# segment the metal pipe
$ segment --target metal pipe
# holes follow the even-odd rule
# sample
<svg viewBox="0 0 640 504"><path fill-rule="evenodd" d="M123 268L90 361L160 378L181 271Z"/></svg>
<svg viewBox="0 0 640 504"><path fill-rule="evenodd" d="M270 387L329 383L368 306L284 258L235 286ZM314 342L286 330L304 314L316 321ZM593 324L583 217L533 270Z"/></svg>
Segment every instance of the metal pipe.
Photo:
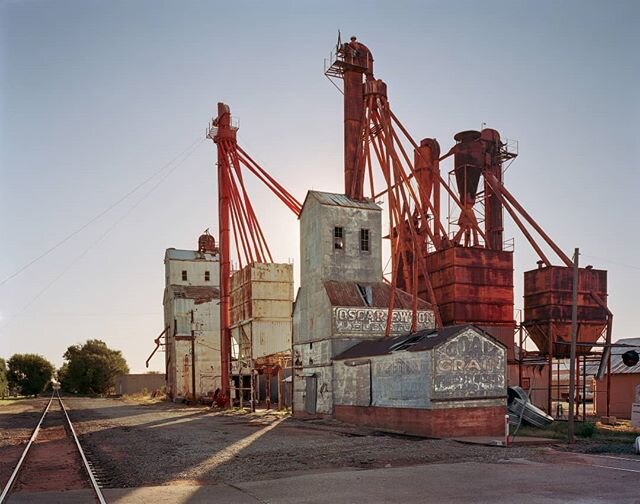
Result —
<svg viewBox="0 0 640 504"><path fill-rule="evenodd" d="M599 305L607 311L607 322L605 348L596 377L599 381L602 379L604 372L604 362L606 359L606 417L610 416L611 382L611 347L613 315L602 298L595 292L591 291L590 294Z"/></svg>
<svg viewBox="0 0 640 504"><path fill-rule="evenodd" d="M149 366L149 362L151 359L155 354L161 345L160 342L161 337L168 331L169 327L168 325L158 336L158 337L154 339L154 343L156 343L156 346L148 358L145 363L146 368L150 367Z"/></svg>
<svg viewBox="0 0 640 504"><path fill-rule="evenodd" d="M281 411L283 407L282 394L282 366L279 366L279 368L277 374L278 396L278 411Z"/></svg>
<svg viewBox="0 0 640 504"><path fill-rule="evenodd" d="M586 364L587 358L586 354L584 355L583 356L583 377L582 382L583 388L582 403L582 407L583 411L582 415L583 423L586 419Z"/></svg>
<svg viewBox="0 0 640 504"><path fill-rule="evenodd" d="M509 203L504 198L500 191L500 185L490 177L493 175L489 173L484 175L487 183L492 190L495 196L499 199L523 234L540 258L547 266L551 266L551 263L534 239Z"/></svg>
<svg viewBox="0 0 640 504"><path fill-rule="evenodd" d="M579 270L578 266L579 258L579 250L577 247L574 252L573 265L573 279L572 302L571 340L569 380L569 406L568 429L568 442L572 444L575 443L574 408L575 396L575 372L576 350L577 328L577 310L578 280Z"/></svg>
<svg viewBox="0 0 640 504"><path fill-rule="evenodd" d="M191 363L192 385L192 402L195 406L196 402L196 363L195 340L195 331L194 310L191 310L191 352L192 356Z"/></svg>
<svg viewBox="0 0 640 504"><path fill-rule="evenodd" d="M498 188L506 198L514 207L536 231L565 264L565 265L572 268L572 262L544 231L519 203L511 193L507 190L503 184L498 184ZM495 178L492 173L488 176Z"/></svg>
<svg viewBox="0 0 640 504"><path fill-rule="evenodd" d="M224 137L230 137L235 142L236 133L231 127L231 120L229 108L222 103L218 103L218 116L217 120L218 132L214 140L218 145L218 200L220 267L220 327L221 349L221 396L227 408L229 404L230 369L230 316L229 307L230 285L230 249L229 230L230 201L228 188L229 162L220 139Z"/></svg>
<svg viewBox="0 0 640 504"><path fill-rule="evenodd" d="M520 310L519 319L520 317L519 330L519 347L518 370L518 383L521 388L522 386L523 362L524 356L524 344L523 337L522 314L522 310Z"/></svg>
<svg viewBox="0 0 640 504"><path fill-rule="evenodd" d="M606 397L606 416L609 417L610 415L611 389L611 351L609 351L607 359L607 379L606 388L607 392ZM611 345L612 330L612 323L613 315L609 313L609 318L607 327L606 342L609 345Z"/></svg>
<svg viewBox="0 0 640 504"><path fill-rule="evenodd" d="M256 162L239 146L237 146L237 150L243 155L239 157L241 162L265 184L281 201L297 215L299 215L302 207L301 203L294 197L265 170Z"/></svg>
<svg viewBox="0 0 640 504"><path fill-rule="evenodd" d="M552 415L552 390L553 372L552 368L553 358L553 338L551 337L553 325L550 321L549 324L549 332L546 334L549 334L547 349L548 351L548 396L547 400L548 404L548 414Z"/></svg>

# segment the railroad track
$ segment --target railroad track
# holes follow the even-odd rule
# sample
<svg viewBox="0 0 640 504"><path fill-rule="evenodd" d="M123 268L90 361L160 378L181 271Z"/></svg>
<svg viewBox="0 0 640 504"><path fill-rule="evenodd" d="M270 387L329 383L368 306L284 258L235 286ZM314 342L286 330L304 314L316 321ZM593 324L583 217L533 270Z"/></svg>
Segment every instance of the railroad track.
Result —
<svg viewBox="0 0 640 504"><path fill-rule="evenodd" d="M64 418L63 422L65 432L73 441L82 462L82 472L87 475L90 485L94 492L97 500L102 504L106 503L90 464L81 446L75 430L67 412L67 410L58 392L54 390L25 448L0 496L0 504L4 504L8 499L24 471L30 452L43 428L43 423L49 412L54 401L59 404L59 410Z"/></svg>

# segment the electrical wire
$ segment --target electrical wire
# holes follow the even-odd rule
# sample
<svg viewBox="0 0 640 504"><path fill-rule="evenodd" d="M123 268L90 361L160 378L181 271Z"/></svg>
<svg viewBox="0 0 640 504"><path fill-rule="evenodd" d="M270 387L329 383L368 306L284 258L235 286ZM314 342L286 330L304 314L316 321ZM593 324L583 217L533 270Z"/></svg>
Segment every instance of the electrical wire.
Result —
<svg viewBox="0 0 640 504"><path fill-rule="evenodd" d="M176 163L167 173L163 174L159 180L137 201L118 219L108 228L93 242L88 246L77 256L55 277L42 289L22 307L22 308L13 318L23 315L30 306L45 293L70 270L90 251L102 241L123 221L164 182L179 167L191 156L204 141L203 138L196 143L191 145L187 151L182 151L183 156ZM8 320L3 327L4 330L10 324L11 320ZM179 155L172 160L173 163L181 156ZM162 168L166 169L167 165Z"/></svg>
<svg viewBox="0 0 640 504"><path fill-rule="evenodd" d="M145 179L117 200L84 224L66 236L54 245L21 267L12 274L0 281L0 288L18 276L40 260L47 256L68 241L83 231L126 200L130 196L147 184L170 166L186 152L198 145L205 140L200 137L158 170Z"/></svg>

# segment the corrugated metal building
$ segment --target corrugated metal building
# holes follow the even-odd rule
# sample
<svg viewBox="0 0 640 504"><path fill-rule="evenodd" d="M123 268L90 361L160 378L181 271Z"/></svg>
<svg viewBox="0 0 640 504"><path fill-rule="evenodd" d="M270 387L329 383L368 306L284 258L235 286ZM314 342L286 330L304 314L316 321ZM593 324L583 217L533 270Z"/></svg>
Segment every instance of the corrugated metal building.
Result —
<svg viewBox="0 0 640 504"><path fill-rule="evenodd" d="M507 348L489 334L471 325L445 327L439 330L429 329L407 335L362 342L334 357L334 405L336 418L348 422L380 427L411 434L436 437L498 435L503 435L507 392L506 388Z"/></svg>
<svg viewBox="0 0 640 504"><path fill-rule="evenodd" d="M381 209L374 202L353 200L343 195L309 190L300 216L301 286L297 294L293 315L294 415L334 415L334 388L333 357L363 340L380 338L385 333L391 289L383 280L382 263ZM394 335L406 334L411 328L410 296L397 289L391 328ZM434 314L428 303L420 301L417 324L421 328L434 328Z"/></svg>
<svg viewBox="0 0 640 504"><path fill-rule="evenodd" d="M611 386L610 415L615 417L628 419L631 418L632 405L636 399L636 389L640 384L640 363L630 367L625 365L622 360L622 354L630 350L634 350L640 353L640 338L626 338L614 342L618 344L633 345L630 347L613 347L611 354ZM606 378L595 382L595 400L596 414L601 415L606 415Z"/></svg>
<svg viewBox="0 0 640 504"><path fill-rule="evenodd" d="M290 406L290 401L285 396L282 380L291 374L282 371L291 367L292 306L293 298L293 268L291 264L268 263L251 263L232 275L230 296L232 351L232 369L234 388L231 399L239 405L243 405L253 397L259 404L263 399L268 408L273 400L282 406Z"/></svg>
<svg viewBox="0 0 640 504"><path fill-rule="evenodd" d="M234 341L233 345L234 349L248 346L249 351L245 352L250 359L256 359L285 352L290 353L291 347L293 287L293 268L291 264L268 263L252 263L232 275L230 299L231 321L231 334Z"/></svg>
<svg viewBox="0 0 640 504"><path fill-rule="evenodd" d="M115 393L121 395L125 394L150 393L161 390L165 385L165 375L154 373L145 373L141 374L124 374L115 377Z"/></svg>

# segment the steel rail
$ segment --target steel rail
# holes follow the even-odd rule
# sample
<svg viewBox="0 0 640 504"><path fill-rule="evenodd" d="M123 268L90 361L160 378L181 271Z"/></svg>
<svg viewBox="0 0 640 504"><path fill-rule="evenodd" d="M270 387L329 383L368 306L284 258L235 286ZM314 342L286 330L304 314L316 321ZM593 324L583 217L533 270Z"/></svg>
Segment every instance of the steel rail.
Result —
<svg viewBox="0 0 640 504"><path fill-rule="evenodd" d="M52 393L51 397L48 402L39 421L34 430L19 460L3 490L2 494L0 494L0 504L4 503L14 483L26 457L28 452L36 438L42 423L47 413L54 398L55 393Z"/></svg>
<svg viewBox="0 0 640 504"><path fill-rule="evenodd" d="M58 393L56 392L57 397L62 410L67 421L68 426L70 430L83 462L84 467L89 477L96 496L101 504L106 504L106 502L88 462L80 443L76 433L63 402Z"/></svg>
<svg viewBox="0 0 640 504"><path fill-rule="evenodd" d="M22 454L0 496L0 504L4 504L13 486L22 467L28 453L39 432L44 419L49 411L52 402L55 396L58 401L66 419L66 421L82 460L84 468L90 479L94 491L100 504L107 504L99 487L80 444L79 440L69 417L66 409L58 392L54 391L51 396L36 427L35 428Z"/></svg>

